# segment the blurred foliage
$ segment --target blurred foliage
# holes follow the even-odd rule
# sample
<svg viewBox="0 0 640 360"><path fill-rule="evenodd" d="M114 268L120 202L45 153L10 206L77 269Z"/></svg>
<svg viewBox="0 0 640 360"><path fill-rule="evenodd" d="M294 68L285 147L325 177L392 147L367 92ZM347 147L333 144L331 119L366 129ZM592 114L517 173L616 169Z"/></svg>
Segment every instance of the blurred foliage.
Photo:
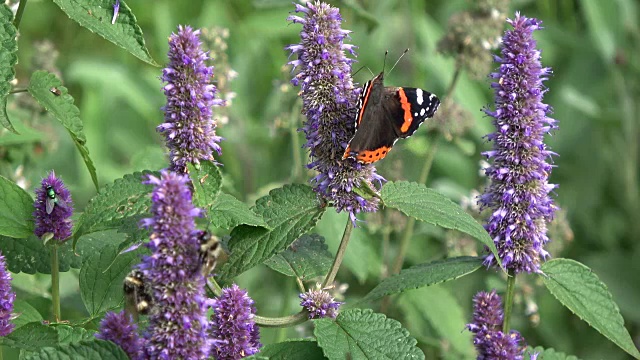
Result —
<svg viewBox="0 0 640 360"><path fill-rule="evenodd" d="M557 202L563 210L552 230L552 257L571 257L591 267L610 288L636 344L640 344L640 261L639 105L640 99L640 5L636 0L601 1L597 0L513 0L505 16L512 17L516 10L542 20L545 30L536 33L544 65L554 68L544 100L552 106L560 127L548 142L557 155L550 182L558 184ZM293 7L290 0L205 1L131 0L126 2L137 17L151 54L158 63L164 64L169 34L180 24L211 28L210 41L223 63L217 64L226 96L234 101L218 115L223 118L218 128L222 137L225 191L249 203L281 184L307 181L312 175L303 166L307 158L303 135L295 131L300 125L298 89L291 86L285 46L299 41L299 25L289 25L285 19ZM33 70L57 71L81 112L89 149L102 185L135 171L160 169L167 165L161 136L154 129L163 120L160 69L151 66L69 20L51 1L30 0L20 27L16 88L25 88ZM405 1L342 0L331 2L340 9L359 54L354 71L363 66L375 73L381 69L385 49L392 60L406 48L412 49L386 78L387 84L422 87L444 97L455 73L456 59L436 51L453 15L475 7L465 0ZM22 135L0 133L0 174L13 180L32 193L34 187L51 168L66 181L80 210L95 193L89 174L65 129L22 93L9 98L8 114ZM427 184L456 200L473 204L472 190L482 190L485 180L480 173L481 151L488 148L483 138L491 129L490 120L479 111L493 101L488 79L475 80L463 70L452 95L457 107L450 114L468 114L473 125L465 134L441 140ZM405 323L429 358L438 355L453 359L471 352L457 341L446 341L453 323L461 331L470 317L472 294L494 286L503 291L505 282L498 273L482 271L432 290L443 296L410 294L397 300L389 315ZM512 327L521 331L531 346L541 345L586 359L626 359L626 354L560 305L533 277L521 276ZM361 297L387 273L406 220L390 209L366 217L356 232L338 281L349 284L346 299ZM265 283L265 266L242 275L238 282L249 290L263 316L283 316L297 310L298 300L294 281L271 271ZM405 266L449 255L475 254L475 243L423 223L417 226ZM378 172L389 180L417 180L433 136L425 129L397 146L378 167ZM46 318L49 303L41 298L46 281L20 275L13 282L18 284L29 278L32 285L19 287ZM344 218L328 214L319 225L332 253L336 249ZM310 323L288 329L262 329L265 344L310 334ZM84 311L78 296L63 299L63 313L81 317ZM355 81L362 84L371 77L368 69L355 74ZM68 285L77 284L77 273L70 272ZM62 294L77 294L77 285L69 286Z"/></svg>

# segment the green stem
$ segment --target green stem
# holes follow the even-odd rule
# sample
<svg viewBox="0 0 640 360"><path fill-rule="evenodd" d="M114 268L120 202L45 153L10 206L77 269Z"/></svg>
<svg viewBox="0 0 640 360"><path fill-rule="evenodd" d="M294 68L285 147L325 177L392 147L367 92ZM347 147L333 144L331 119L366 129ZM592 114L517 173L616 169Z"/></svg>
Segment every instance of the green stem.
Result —
<svg viewBox="0 0 640 360"><path fill-rule="evenodd" d="M333 264L322 285L322 288L325 288L333 283L337 274L339 268L343 259L353 228L353 224L350 217L349 217L343 234L342 239L335 257Z"/></svg>
<svg viewBox="0 0 640 360"><path fill-rule="evenodd" d="M51 294L52 298L53 314L55 322L59 322L61 318L60 303L59 278L59 266L58 247L57 243L51 246L51 281L52 285Z"/></svg>
<svg viewBox="0 0 640 360"><path fill-rule="evenodd" d="M284 317L274 318L264 317L256 315L254 318L256 324L263 327L287 327L292 326L303 323L308 320L308 312L306 309L296 314Z"/></svg>
<svg viewBox="0 0 640 360"><path fill-rule="evenodd" d="M24 12L26 6L27 0L21 0L18 7L14 21L14 25L16 29L18 29L21 22L22 16Z"/></svg>
<svg viewBox="0 0 640 360"><path fill-rule="evenodd" d="M402 268L403 263L410 244L416 222L414 218L409 218L407 225L405 227L401 242L399 251L396 257L390 274L398 274ZM432 144L427 153L423 166L419 180L418 180L420 184L424 184L428 177L435 155L437 151L440 137L436 135L432 142Z"/></svg>
<svg viewBox="0 0 640 360"><path fill-rule="evenodd" d="M293 108L291 116L289 122L289 127L292 144L293 166L292 177L294 182L300 181L302 177L303 166L300 151L301 146L297 129L298 121L298 116L300 112L300 107L296 101L296 104Z"/></svg>
<svg viewBox="0 0 640 360"><path fill-rule="evenodd" d="M215 279L210 278L212 279L207 279L206 283L208 288L214 295L218 297L221 296L222 292L222 290L220 286L215 280Z"/></svg>
<svg viewBox="0 0 640 360"><path fill-rule="evenodd" d="M507 285L507 291L505 299L505 304L503 324L503 333L508 334L509 331L510 321L515 293L515 287L516 275L513 270L509 270L508 274Z"/></svg>
<svg viewBox="0 0 640 360"><path fill-rule="evenodd" d="M450 84L447 90L445 95L444 100L449 101L450 101L454 90L460 77L461 72L461 67L456 61L456 66L454 74Z"/></svg>

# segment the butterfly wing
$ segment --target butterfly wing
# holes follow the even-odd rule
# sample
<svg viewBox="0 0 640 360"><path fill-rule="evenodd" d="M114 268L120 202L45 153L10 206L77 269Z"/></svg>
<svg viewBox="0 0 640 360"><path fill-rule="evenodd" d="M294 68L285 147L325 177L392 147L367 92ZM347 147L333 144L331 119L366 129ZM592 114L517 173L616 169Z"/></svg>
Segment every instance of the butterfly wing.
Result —
<svg viewBox="0 0 640 360"><path fill-rule="evenodd" d="M392 123L385 119L385 109L381 101L384 95L385 90L383 82L384 73L381 73L366 83L357 104L358 111L356 115L355 122L356 131L354 136L350 141L343 155L343 159L352 158L361 163L369 164L384 158L391 148L397 138Z"/></svg>
<svg viewBox="0 0 640 360"><path fill-rule="evenodd" d="M439 99L433 94L418 88L384 87L383 80L383 72L373 79L366 83L357 104L358 111L355 120L356 132L346 148L343 158L355 158L359 163L369 164L380 160L386 156L398 138L406 138L412 135L425 120L433 116L440 103Z"/></svg>
<svg viewBox="0 0 640 360"><path fill-rule="evenodd" d="M392 122L397 137L404 138L411 136L426 119L432 117L436 111L440 103L438 97L434 94L418 88L390 87L385 89L384 100L381 102L385 108L386 118Z"/></svg>

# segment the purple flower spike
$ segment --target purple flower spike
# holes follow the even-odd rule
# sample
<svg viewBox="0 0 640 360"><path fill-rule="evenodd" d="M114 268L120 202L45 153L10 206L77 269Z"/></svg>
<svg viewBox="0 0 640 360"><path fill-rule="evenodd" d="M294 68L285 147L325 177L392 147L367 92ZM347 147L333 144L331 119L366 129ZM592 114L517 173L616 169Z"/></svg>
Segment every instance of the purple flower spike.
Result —
<svg viewBox="0 0 640 360"><path fill-rule="evenodd" d="M61 179L57 178L54 171L51 171L48 177L43 179L40 187L35 190L36 194L36 199L34 205L35 209L33 215L35 219L35 228L34 232L36 236L41 237L46 234L52 234L53 239L60 241L68 239L72 234L72 229L73 225L71 219L73 212L73 204L70 193L64 184Z"/></svg>
<svg viewBox="0 0 640 360"><path fill-rule="evenodd" d="M5 258L0 252L0 336L5 336L12 332L15 325L10 321L14 307L14 302L16 295L11 288L11 274L7 271Z"/></svg>
<svg viewBox="0 0 640 360"><path fill-rule="evenodd" d="M166 83L164 87L164 92L167 98L167 104L162 108L165 113L165 122L157 127L157 130L165 135L167 145L170 151L171 170L181 173L186 173L188 162L198 166L201 161L214 161L213 151L220 155L221 149L218 143L223 139L215 134L217 124L212 118L212 106L221 106L225 102L216 98L216 87L211 83L213 75L213 67L205 66L209 58L207 53L202 50L202 44L199 38L199 30L194 30L188 26L180 26L177 34L172 34L169 39L168 66L163 70L162 81Z"/></svg>
<svg viewBox="0 0 640 360"><path fill-rule="evenodd" d="M123 311L119 312L121 313L108 312L100 324L100 329L96 336L97 338L114 342L124 350L131 359L136 359L139 355L142 345L141 340L138 335L137 331L137 327L130 315Z"/></svg>
<svg viewBox="0 0 640 360"><path fill-rule="evenodd" d="M522 360L524 351L526 347L523 337L516 331L512 331L508 334L504 334L502 331L503 314L502 309L502 300L493 289L490 293L484 292L478 293L474 298L474 306L473 323L467 325L467 328L474 333L474 345L478 353L477 360L493 360L497 359L508 360Z"/></svg>
<svg viewBox="0 0 640 360"><path fill-rule="evenodd" d="M202 211L193 206L188 176L163 170L160 177L149 176L145 183L154 185L151 210L153 217L142 220L141 225L150 230L151 236L147 246L153 254L144 257L139 266L152 289L153 306L149 318L149 326L145 335L144 358L157 359L204 359L208 357L211 345L207 338L208 320L206 314L209 305L204 291L205 280L200 270L198 231L195 226L195 217L201 215Z"/></svg>
<svg viewBox="0 0 640 360"><path fill-rule="evenodd" d="M306 146L310 151L310 162L307 166L320 172L313 180L315 191L325 198L330 199L338 212L347 210L355 223L355 214L361 212L375 212L379 204L377 198L364 199L352 190L365 184L371 188L373 181L384 181L372 165L362 165L351 159L341 160L349 140L353 137L355 130L355 110L359 89L355 89L351 77L351 64L355 60L345 57L345 50L355 56L354 46L343 42L350 31L341 29L341 17L338 9L321 2L304 5L295 4L295 12L302 16L292 15L287 20L304 25L301 32L301 43L285 47L298 58L288 63L300 72L290 81L296 86L300 85L303 104L303 113L306 117L303 127L307 141Z"/></svg>
<svg viewBox="0 0 640 360"><path fill-rule="evenodd" d="M495 59L500 65L498 71L490 76L498 81L492 84L495 91L495 111L485 108L485 113L492 117L496 131L486 136L493 144L493 150L483 153L492 163L485 171L491 183L479 199L480 204L491 209L492 213L485 227L494 241L504 266L515 273L526 272L539 272L540 262L549 255L542 247L548 242L547 225L557 209L549 194L556 186L546 182L552 167L547 161L553 154L543 142L544 135L557 128L555 120L547 116L551 111L550 107L541 101L546 90L542 83L552 71L548 68L541 68L540 51L536 49L536 41L532 38L533 31L540 28L540 21L516 14L515 19L507 21L514 27L504 33L501 55ZM486 266L496 266L496 260L492 254L485 259Z"/></svg>
<svg viewBox="0 0 640 360"><path fill-rule="evenodd" d="M214 313L211 320L211 333L214 342L213 349L214 358L220 360L232 360L239 359L257 353L259 349L262 345L259 341L259 329L254 320L254 316L256 311L253 300L248 296L246 291L233 284L231 287L222 289L222 295L217 299L213 300L213 305Z"/></svg>
<svg viewBox="0 0 640 360"><path fill-rule="evenodd" d="M326 291L320 288L321 284L317 284L316 289L311 289L308 291L299 295L302 300L300 305L308 310L310 319L317 318L323 318L327 317L334 318L338 315L338 309L342 303L334 301L334 298Z"/></svg>

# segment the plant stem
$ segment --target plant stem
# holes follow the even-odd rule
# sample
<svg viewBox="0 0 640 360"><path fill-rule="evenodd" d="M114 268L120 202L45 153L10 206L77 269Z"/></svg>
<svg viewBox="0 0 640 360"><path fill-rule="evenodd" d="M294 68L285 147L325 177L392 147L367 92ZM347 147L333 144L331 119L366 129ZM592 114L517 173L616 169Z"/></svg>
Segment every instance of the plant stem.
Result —
<svg viewBox="0 0 640 360"><path fill-rule="evenodd" d="M301 146L300 145L299 135L297 129L298 122L300 111L300 107L299 102L296 102L296 105L294 105L291 116L289 120L289 127L292 144L293 165L293 169L292 174L293 182L297 182L301 180L303 167L300 151Z"/></svg>
<svg viewBox="0 0 640 360"><path fill-rule="evenodd" d="M350 237L351 233L353 229L353 224L350 217L349 217L343 234L342 239L335 257L333 264L322 285L322 288L325 288L333 283L334 280L343 259Z"/></svg>
<svg viewBox="0 0 640 360"><path fill-rule="evenodd" d="M460 65L456 61L456 66L454 74L450 84L446 92L446 94L442 102L447 101L451 101L451 98L456 85L460 77L461 71L462 73Z"/></svg>
<svg viewBox="0 0 640 360"><path fill-rule="evenodd" d="M409 218L402 237L399 251L396 257L390 273L391 275L399 273L402 268L403 263L410 244L414 229L416 220L413 218ZM420 177L418 181L420 184L424 184L428 178L433 160L437 151L440 137L436 135L432 142L432 144L427 153Z"/></svg>
<svg viewBox="0 0 640 360"><path fill-rule="evenodd" d="M222 292L222 290L220 286L215 280L215 279L210 278L212 279L206 279L206 282L207 286L212 293L216 296L218 297L221 296Z"/></svg>
<svg viewBox="0 0 640 360"><path fill-rule="evenodd" d="M256 324L263 327L286 327L296 325L304 322L308 320L309 313L306 309L296 314L284 317L274 318L264 317L256 315L254 318Z"/></svg>
<svg viewBox="0 0 640 360"><path fill-rule="evenodd" d="M503 324L503 333L507 335L509 331L511 312L512 314L513 302L515 294L515 287L516 275L513 270L509 270L508 274L507 285L507 292L505 300L505 304Z"/></svg>
<svg viewBox="0 0 640 360"><path fill-rule="evenodd" d="M55 322L59 322L61 318L60 303L59 278L59 266L58 247L57 243L51 246L51 294L52 298L53 314Z"/></svg>
<svg viewBox="0 0 640 360"><path fill-rule="evenodd" d="M24 12L26 6L27 0L21 0L18 7L14 21L14 25L16 29L18 29L21 21L22 16Z"/></svg>

